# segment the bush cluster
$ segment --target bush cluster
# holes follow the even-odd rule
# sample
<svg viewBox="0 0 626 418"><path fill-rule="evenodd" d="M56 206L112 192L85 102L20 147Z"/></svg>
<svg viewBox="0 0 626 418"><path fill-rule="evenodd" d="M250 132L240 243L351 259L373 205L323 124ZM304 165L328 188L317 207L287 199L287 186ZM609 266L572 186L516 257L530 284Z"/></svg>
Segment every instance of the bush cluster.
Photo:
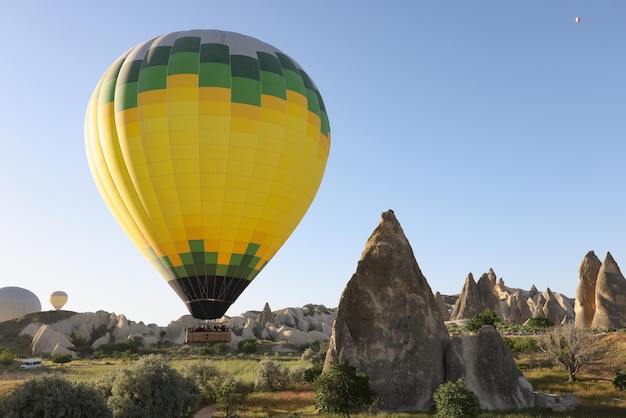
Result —
<svg viewBox="0 0 626 418"><path fill-rule="evenodd" d="M485 309L484 311L474 316L466 325L466 329L471 332L478 332L483 325L490 325L495 326L498 321L497 316L495 312L489 309Z"/></svg>
<svg viewBox="0 0 626 418"><path fill-rule="evenodd" d="M622 391L626 390L626 371L620 371L622 372L617 372L616 376L613 382L614 387Z"/></svg>
<svg viewBox="0 0 626 418"><path fill-rule="evenodd" d="M436 416L442 418L466 418L477 417L480 412L480 405L478 399L475 394L466 388L463 378L459 378L456 382L445 382L438 387L433 396L436 404Z"/></svg>

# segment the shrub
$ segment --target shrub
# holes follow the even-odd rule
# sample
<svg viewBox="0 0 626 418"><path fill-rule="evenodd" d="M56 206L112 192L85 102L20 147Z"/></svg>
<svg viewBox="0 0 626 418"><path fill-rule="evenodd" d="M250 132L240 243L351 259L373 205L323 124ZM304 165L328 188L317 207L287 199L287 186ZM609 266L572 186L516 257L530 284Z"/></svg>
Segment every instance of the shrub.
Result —
<svg viewBox="0 0 626 418"><path fill-rule="evenodd" d="M317 362L319 363L314 363L313 366L308 368L304 370L303 375L304 381L310 384L312 384L315 380L315 379L321 375L323 368L323 363L321 362Z"/></svg>
<svg viewBox="0 0 626 418"><path fill-rule="evenodd" d="M526 337L517 337L515 338L505 338L503 339L513 354L530 354L535 353L540 351L536 338Z"/></svg>
<svg viewBox="0 0 626 418"><path fill-rule="evenodd" d="M52 362L55 363L59 364L63 364L71 362L73 358L71 354L55 354L52 358Z"/></svg>
<svg viewBox="0 0 626 418"><path fill-rule="evenodd" d="M541 331L545 331L546 329L551 328L555 324L549 319L542 315L538 315L538 316L530 318L523 324L522 329L529 332L536 333Z"/></svg>
<svg viewBox="0 0 626 418"><path fill-rule="evenodd" d="M226 371L215 366L211 360L202 360L200 361L185 362L185 363L181 370L182 375L193 380L199 388L205 400L215 400L215 393L218 386L225 380L230 378L230 374Z"/></svg>
<svg viewBox="0 0 626 418"><path fill-rule="evenodd" d="M614 387L622 391L626 390L626 371L621 371L623 372L617 372L616 376L613 382Z"/></svg>
<svg viewBox="0 0 626 418"><path fill-rule="evenodd" d="M364 410L372 406L376 400L376 395L371 388L369 377L363 373L357 373L355 367L346 362L338 362L332 364L330 370L326 373L321 374L313 383L313 387L316 393L316 399L315 406L318 411L323 414L328 413L334 413L348 416L353 412Z"/></svg>
<svg viewBox="0 0 626 418"><path fill-rule="evenodd" d="M183 376L169 365L168 361L161 356L150 355L141 358L130 366L126 368L119 369L104 376L96 382L96 386L106 401L115 418L148 418L189 416L199 401L199 388L191 378Z"/></svg>
<svg viewBox="0 0 626 418"><path fill-rule="evenodd" d="M253 338L248 338L239 342L238 345L239 352L245 354L253 354L257 352L257 339L252 337Z"/></svg>
<svg viewBox="0 0 626 418"><path fill-rule="evenodd" d="M25 418L58 417L74 418L111 417L111 413L108 409L106 403L92 386L85 383L72 383L58 375L43 375L28 380L0 402L0 416L7 418Z"/></svg>
<svg viewBox="0 0 626 418"><path fill-rule="evenodd" d="M478 417L480 410L480 405L478 399L475 394L467 389L462 377L455 382L446 382L440 385L434 393L433 397L436 404L436 416L443 418L455 418Z"/></svg>
<svg viewBox="0 0 626 418"><path fill-rule="evenodd" d="M476 315L467 323L466 328L468 331L475 332L479 331L483 325L490 325L494 326L499 321L495 312L489 309L485 309L483 312Z"/></svg>
<svg viewBox="0 0 626 418"><path fill-rule="evenodd" d="M3 366L7 366L12 365L16 356L14 355L16 354L11 351L7 350L4 350L0 351L0 362Z"/></svg>
<svg viewBox="0 0 626 418"><path fill-rule="evenodd" d="M260 392L273 392L285 389L289 384L289 372L274 361L270 359L263 359L259 364L256 373L254 385L254 390Z"/></svg>

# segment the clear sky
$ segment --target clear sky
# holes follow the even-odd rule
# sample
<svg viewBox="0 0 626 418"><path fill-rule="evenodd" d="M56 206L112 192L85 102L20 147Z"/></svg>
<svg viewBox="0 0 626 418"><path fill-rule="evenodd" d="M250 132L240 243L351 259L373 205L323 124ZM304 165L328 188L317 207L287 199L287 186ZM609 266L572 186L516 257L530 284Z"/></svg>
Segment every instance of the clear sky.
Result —
<svg viewBox="0 0 626 418"><path fill-rule="evenodd" d="M414 250L415 256L433 291L458 294L469 271L477 278L491 267L510 286L528 289L533 285L574 296L578 281L577 271L584 254L593 249L602 261L609 250L618 263L626 263L625 181L626 133L626 1L420 1L394 2L372 1L124 1L7 1L0 15L0 35L4 40L0 72L0 200L0 286L23 286L38 295L47 310L50 292L61 289L70 294L66 309L81 312L103 310L125 315L132 320L163 325L188 313L184 304L116 224L95 187L86 160L83 131L85 111L90 94L105 69L130 47L157 35L185 29L219 29L243 33L272 44L296 60L314 80L325 101L331 125L331 150L325 177L310 210L285 245L226 314L232 316L270 304L272 309L315 303L335 307L383 210L393 209Z"/></svg>

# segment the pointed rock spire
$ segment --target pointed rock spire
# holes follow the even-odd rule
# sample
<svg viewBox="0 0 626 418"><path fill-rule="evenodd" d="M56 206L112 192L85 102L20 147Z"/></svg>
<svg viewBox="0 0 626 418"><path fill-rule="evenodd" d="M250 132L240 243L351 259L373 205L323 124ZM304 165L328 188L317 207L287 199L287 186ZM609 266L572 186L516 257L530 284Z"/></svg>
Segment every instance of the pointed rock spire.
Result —
<svg viewBox="0 0 626 418"><path fill-rule="evenodd" d="M341 295L323 370L328 371L332 362L347 361L369 376L372 383L372 389L379 394L379 408L389 411L428 410L433 404L432 394L445 378L445 351L450 340L431 289L417 264L411 247L393 211L383 212L381 221L368 240L354 274Z"/></svg>
<svg viewBox="0 0 626 418"><path fill-rule="evenodd" d="M477 314L483 312L485 308L479 293L477 284L474 280L472 273L470 272L466 278L463 288L460 295L455 304L450 320L470 319Z"/></svg>
<svg viewBox="0 0 626 418"><path fill-rule="evenodd" d="M626 280L622 274L617 263L608 251L606 257L598 273L596 284L596 299L595 297L596 308L592 323L592 328L601 328L605 329L616 328L626 328Z"/></svg>
<svg viewBox="0 0 626 418"><path fill-rule="evenodd" d="M579 282L576 293L575 304L575 326L582 328L591 328L596 308L596 285L597 279L602 263L599 258L595 255L594 251L589 251L585 256L582 261L578 271L579 277Z"/></svg>

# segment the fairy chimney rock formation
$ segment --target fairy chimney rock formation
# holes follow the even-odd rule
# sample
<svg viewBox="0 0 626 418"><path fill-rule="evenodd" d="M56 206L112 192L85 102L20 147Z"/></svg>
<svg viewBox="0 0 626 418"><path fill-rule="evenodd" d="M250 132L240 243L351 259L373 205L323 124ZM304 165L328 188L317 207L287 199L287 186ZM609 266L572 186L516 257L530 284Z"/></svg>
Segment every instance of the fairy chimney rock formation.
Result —
<svg viewBox="0 0 626 418"><path fill-rule="evenodd" d="M413 250L392 210L383 213L381 221L368 240L354 274L341 295L323 370L328 371L332 362L347 361L369 376L372 388L379 396L378 408L388 411L404 411L427 410L434 404L432 394L445 379L445 360L449 337L431 289L422 273L414 256Z"/></svg>
<svg viewBox="0 0 626 418"><path fill-rule="evenodd" d="M447 380L454 381L462 376L468 389L476 394L479 399L481 408L489 410L503 410L529 408L534 407L534 391L532 386L517 367L510 351L495 328L490 325L484 325L476 335L453 336L450 341L450 347L447 353Z"/></svg>
<svg viewBox="0 0 626 418"><path fill-rule="evenodd" d="M448 307L443 296L437 291L435 294L435 299L441 315L443 320L445 321L449 319L450 318L450 314L448 308Z"/></svg>
<svg viewBox="0 0 626 418"><path fill-rule="evenodd" d="M579 268L579 282L576 293L575 304L575 326L581 328L591 328L596 308L596 285L597 279L602 263L593 251L589 251L583 259Z"/></svg>
<svg viewBox="0 0 626 418"><path fill-rule="evenodd" d="M476 282L474 280L472 273L470 272L466 278L463 288L460 295L455 304L450 320L468 319L484 311L485 307L480 296Z"/></svg>
<svg viewBox="0 0 626 418"><path fill-rule="evenodd" d="M600 268L597 276L595 302L596 308L592 323L592 328L601 328L605 329L626 327L626 280L622 274L617 264L610 253L607 253L606 257Z"/></svg>

